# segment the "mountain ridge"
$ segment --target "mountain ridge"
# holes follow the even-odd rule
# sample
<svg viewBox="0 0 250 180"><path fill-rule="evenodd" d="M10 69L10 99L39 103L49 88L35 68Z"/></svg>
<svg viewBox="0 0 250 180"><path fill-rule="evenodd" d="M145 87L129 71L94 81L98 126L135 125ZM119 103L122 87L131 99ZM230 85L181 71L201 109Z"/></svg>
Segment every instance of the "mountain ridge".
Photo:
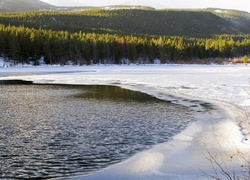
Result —
<svg viewBox="0 0 250 180"><path fill-rule="evenodd" d="M0 12L15 12L30 11L53 10L57 9L55 8L57 7L50 4L43 2L39 0L4 0L0 0Z"/></svg>
<svg viewBox="0 0 250 180"><path fill-rule="evenodd" d="M19 7L15 6L15 9L23 13L10 12L6 14L6 10L0 13L0 24L19 26L26 26L32 28L41 28L64 31L75 32L79 31L99 33L107 33L131 35L141 35L145 36L149 35L172 36L210 36L216 34L243 34L250 33L250 13L242 11L211 8L203 9L165 9L157 10L151 7L137 6L116 6L94 7L61 7L59 8L40 1L40 0L0 0L0 11L11 3L17 5L17 1L19 2ZM22 11L21 10L24 4L27 11ZM32 8L31 13L27 10L28 6Z"/></svg>

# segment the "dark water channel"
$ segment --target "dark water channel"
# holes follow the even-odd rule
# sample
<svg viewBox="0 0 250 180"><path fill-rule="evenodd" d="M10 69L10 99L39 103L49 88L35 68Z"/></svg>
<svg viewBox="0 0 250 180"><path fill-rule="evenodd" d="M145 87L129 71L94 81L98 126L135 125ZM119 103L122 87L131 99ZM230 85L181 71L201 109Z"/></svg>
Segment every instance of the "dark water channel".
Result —
<svg viewBox="0 0 250 180"><path fill-rule="evenodd" d="M185 128L189 122L195 120L195 113L188 108L163 101L142 93L111 86L90 86L56 85L40 85L19 81L0 81L0 178L28 179L53 178L84 174L103 168L126 159L135 153L149 148L155 144L168 141L171 137Z"/></svg>

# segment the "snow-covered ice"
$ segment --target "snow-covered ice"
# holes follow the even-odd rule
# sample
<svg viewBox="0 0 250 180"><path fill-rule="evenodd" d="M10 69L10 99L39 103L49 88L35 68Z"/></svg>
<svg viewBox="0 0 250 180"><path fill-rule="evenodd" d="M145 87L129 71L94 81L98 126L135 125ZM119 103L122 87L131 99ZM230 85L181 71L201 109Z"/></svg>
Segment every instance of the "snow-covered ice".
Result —
<svg viewBox="0 0 250 180"><path fill-rule="evenodd" d="M207 179L206 173L215 173L208 158L215 157L220 162L224 162L228 168L236 172L241 171L243 162L240 153L243 153L246 158L250 158L250 142L246 141L247 133L243 128L238 125L240 119L238 107L245 109L250 108L249 89L250 66L240 65L147 65L118 66L114 65L104 66L63 67L48 67L4 68L0 68L0 80L7 79L19 79L33 81L37 83L86 84L90 85L95 84L114 85L133 90L144 92L162 99L169 100L189 106L188 102L182 99L199 100L214 104L218 110L205 115L201 115L200 120L191 124L183 132L173 137L172 141L156 145L149 150L137 154L125 161L107 168L99 172L95 172L87 176L77 177L75 179L184 179Z"/></svg>

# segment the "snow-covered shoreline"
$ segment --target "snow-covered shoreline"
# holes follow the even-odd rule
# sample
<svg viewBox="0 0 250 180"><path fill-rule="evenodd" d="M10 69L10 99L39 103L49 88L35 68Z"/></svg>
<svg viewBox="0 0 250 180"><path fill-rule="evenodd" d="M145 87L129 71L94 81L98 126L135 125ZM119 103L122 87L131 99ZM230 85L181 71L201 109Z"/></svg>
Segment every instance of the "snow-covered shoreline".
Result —
<svg viewBox="0 0 250 180"><path fill-rule="evenodd" d="M9 79L21 79L40 83L77 84L93 84L114 85L133 90L144 92L162 99L174 101L175 103L186 104L193 101L184 101L185 99L206 101L217 105L220 110L210 116L204 116L197 122L193 123L185 130L176 136L169 142L157 145L147 151L139 153L124 162L118 164L108 168L100 172L94 173L88 176L78 177L81 179L99 179L97 178L107 179L196 179L207 178L202 171L209 173L213 172L210 162L206 158L206 152L212 153L225 161L229 163L228 167L234 167L235 170L239 169L242 163L234 156L237 149L249 156L250 143L243 140L244 136L235 122L235 119L237 115L232 103L243 108L248 108L250 105L248 90L250 93L248 82L250 75L250 66L216 65L162 65L118 66L94 66L72 67L48 67L4 68L0 69L0 80Z"/></svg>

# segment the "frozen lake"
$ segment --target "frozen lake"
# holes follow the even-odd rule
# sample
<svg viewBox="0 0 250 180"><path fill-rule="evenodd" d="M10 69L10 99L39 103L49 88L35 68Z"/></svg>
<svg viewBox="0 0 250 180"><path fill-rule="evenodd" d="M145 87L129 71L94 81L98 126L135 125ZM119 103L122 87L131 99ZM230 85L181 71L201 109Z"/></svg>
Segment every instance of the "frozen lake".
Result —
<svg viewBox="0 0 250 180"><path fill-rule="evenodd" d="M229 169L242 175L242 168L249 167L247 162L239 155L243 154L248 158L250 157L249 150L248 129L246 128L249 124L247 119L239 114L239 109L249 109L250 105L249 96L250 89L249 84L250 70L250 66L244 65L147 65L135 66L137 65L124 66L110 65L106 66L102 65L98 66L64 67L59 66L37 67L24 67L4 68L0 69L0 80L12 80L17 79L35 82L41 84L101 85L106 85L117 86L132 90L143 92L163 100L172 102L177 105L184 105L191 112L195 112L195 121L192 121L184 130L163 142L155 145L146 145L144 150L134 154L119 163L112 164L100 171L91 171L89 175L80 176L76 176L77 179L130 179L181 179L207 179L208 177L203 173L213 174L214 170L206 156L209 153L220 158ZM210 109L212 103L217 110L206 111L207 108ZM75 99L79 98L82 99L77 91ZM145 140L145 142L151 142L151 140ZM246 166L241 165L246 162Z"/></svg>

